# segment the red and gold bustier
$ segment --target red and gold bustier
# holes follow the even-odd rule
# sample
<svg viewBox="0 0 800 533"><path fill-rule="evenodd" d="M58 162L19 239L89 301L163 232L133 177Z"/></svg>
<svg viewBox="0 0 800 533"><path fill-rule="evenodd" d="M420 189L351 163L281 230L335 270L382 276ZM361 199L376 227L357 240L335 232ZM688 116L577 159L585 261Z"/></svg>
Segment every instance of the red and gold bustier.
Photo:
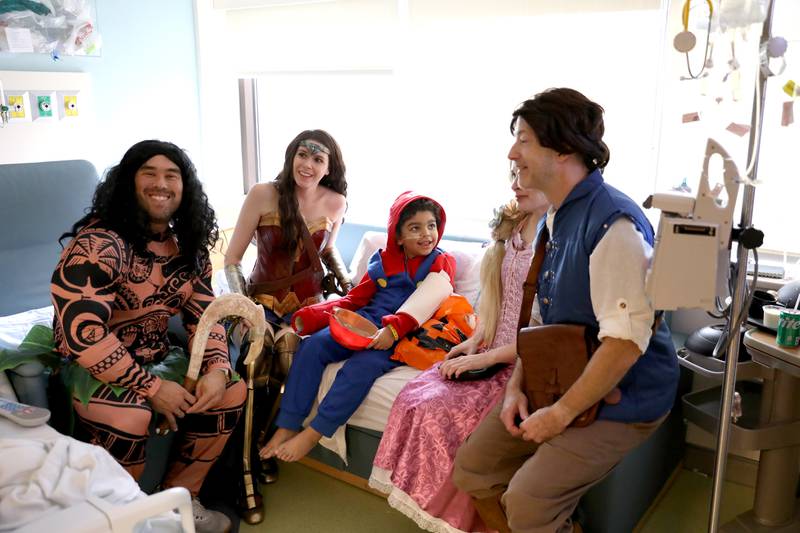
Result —
<svg viewBox="0 0 800 533"><path fill-rule="evenodd" d="M277 282L310 267L311 263L301 238L296 250L287 250L283 245L283 236L278 212L271 212L261 217L256 233L257 246L258 250L256 263L249 279L250 284ZM279 316L292 313L302 307L321 301L321 279L317 276L311 275L288 286L263 293L252 294L254 298ZM323 217L306 224L319 253L326 246L333 224L328 218Z"/></svg>

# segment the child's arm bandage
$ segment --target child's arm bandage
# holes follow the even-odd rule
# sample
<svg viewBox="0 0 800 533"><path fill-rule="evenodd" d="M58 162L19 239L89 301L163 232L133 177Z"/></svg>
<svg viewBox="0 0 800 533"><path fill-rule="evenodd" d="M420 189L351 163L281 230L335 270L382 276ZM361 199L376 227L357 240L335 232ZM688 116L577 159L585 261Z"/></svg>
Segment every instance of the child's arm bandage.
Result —
<svg viewBox="0 0 800 533"><path fill-rule="evenodd" d="M398 310L396 314L404 313L410 316L416 320L418 325L423 323L432 317L441 304L453 291L449 276L446 272L442 271L428 273L424 280L418 284L416 289L401 306Z"/></svg>

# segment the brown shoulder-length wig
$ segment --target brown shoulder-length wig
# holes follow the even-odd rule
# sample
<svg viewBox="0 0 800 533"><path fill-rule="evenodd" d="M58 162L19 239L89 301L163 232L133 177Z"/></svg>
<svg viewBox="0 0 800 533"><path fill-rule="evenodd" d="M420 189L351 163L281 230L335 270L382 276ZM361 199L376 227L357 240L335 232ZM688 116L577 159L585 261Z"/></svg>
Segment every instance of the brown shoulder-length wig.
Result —
<svg viewBox="0 0 800 533"><path fill-rule="evenodd" d="M538 94L533 98L525 101L513 112L510 127L513 135L515 131L517 119L522 118L533 130L541 146L552 149L561 154L577 154L590 172L598 168L602 171L610 160L610 150L602 139L604 132L603 108L576 90L568 88L552 88Z"/></svg>

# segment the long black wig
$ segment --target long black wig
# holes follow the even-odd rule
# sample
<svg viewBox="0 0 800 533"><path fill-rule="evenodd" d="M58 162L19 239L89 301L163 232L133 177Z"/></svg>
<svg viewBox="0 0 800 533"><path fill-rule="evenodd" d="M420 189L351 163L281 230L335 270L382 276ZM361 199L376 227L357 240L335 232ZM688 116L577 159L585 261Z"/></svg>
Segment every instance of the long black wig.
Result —
<svg viewBox="0 0 800 533"><path fill-rule="evenodd" d="M125 154L119 164L109 169L95 190L91 206L86 215L76 222L69 231L60 236L59 242L75 236L80 229L92 222L98 221L105 227L116 232L139 252L143 252L152 236L149 214L137 204L135 189L135 174L151 158L158 155L164 155L179 168L183 185L182 200L170 222L170 227L177 239L181 257L195 274L201 274L208 260L210 251L215 244L219 235L215 214L202 187L194 165L184 151L172 143L155 140L146 140L133 145Z"/></svg>

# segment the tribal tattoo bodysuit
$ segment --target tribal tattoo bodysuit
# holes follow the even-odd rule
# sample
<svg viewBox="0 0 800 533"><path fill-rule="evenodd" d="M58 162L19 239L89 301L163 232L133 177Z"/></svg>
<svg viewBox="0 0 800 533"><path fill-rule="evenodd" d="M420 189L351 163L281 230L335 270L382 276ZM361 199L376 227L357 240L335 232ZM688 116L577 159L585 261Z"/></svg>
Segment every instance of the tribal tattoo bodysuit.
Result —
<svg viewBox="0 0 800 533"><path fill-rule="evenodd" d="M88 370L91 375L103 383L128 389L118 396L108 386L101 386L93 395L89 405L73 401L78 418L78 434L85 440L104 446L137 478L144 466L144 445L152 412L149 401L161 387L161 379L149 373L143 365L164 359L170 349L166 325L171 316L180 313L188 333L190 348L199 318L213 299L210 262L206 262L202 275L197 276L180 256L177 240L170 232L151 238L144 251L137 251L115 232L94 221L82 229L65 249L52 277L51 292L55 309L54 332L57 351ZM237 421L245 395L243 382L229 383L221 403L205 413L185 416L181 424L185 439L178 459L169 472L165 484L184 486L195 494ZM201 376L217 368L230 369L225 333L219 324L212 329L203 359Z"/></svg>

